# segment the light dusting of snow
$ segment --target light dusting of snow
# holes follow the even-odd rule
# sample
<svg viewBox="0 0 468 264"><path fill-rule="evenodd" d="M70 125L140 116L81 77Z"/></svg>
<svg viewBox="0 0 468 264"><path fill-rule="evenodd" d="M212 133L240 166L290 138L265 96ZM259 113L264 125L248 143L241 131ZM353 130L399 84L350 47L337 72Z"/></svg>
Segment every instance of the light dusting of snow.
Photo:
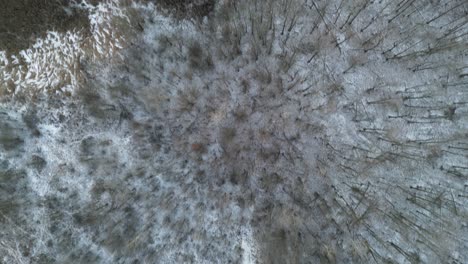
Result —
<svg viewBox="0 0 468 264"><path fill-rule="evenodd" d="M76 7L80 7L88 12L91 26L90 35L84 39L86 29L82 31L72 30L64 33L49 31L44 39L38 38L31 48L20 51L18 55L13 55L8 59L4 51L0 51L0 88L5 89L7 94L18 94L33 95L39 93L66 93L73 94L82 83L83 73L80 67L81 60L88 58L95 60L115 57L124 46L125 40L113 26L112 21L118 17L129 23L129 19L126 15L124 10L118 7L118 1L107 1L94 6L84 1L80 3L75 3Z"/></svg>
<svg viewBox="0 0 468 264"><path fill-rule="evenodd" d="M92 5L84 1L73 5L89 12L91 31L89 37L79 31L51 32L28 49L9 57L0 51L0 83L14 95L37 92L57 94L34 104L26 105L19 102L2 103L0 111L0 154L1 178L13 191L4 195L7 200L20 201L21 206L0 203L0 208L14 208L4 213L11 230L0 230L10 241L0 240L0 249L7 262L27 263L24 252L37 259L43 253L44 262L71 263L259 263L465 263L468 259L467 199L468 96L466 92L467 54L462 46L450 44L467 42L466 35L457 32L449 41L444 34L458 21L445 16L435 22L425 23L439 14L443 1L293 1L288 0L218 1L213 14L200 20L174 20L154 5L112 0ZM125 30L119 31L117 20L128 26L133 18L127 8L139 15L139 36L129 45ZM31 246L20 245L17 241L31 240ZM9 174L16 174L17 181L9 182ZM455 10L452 15L463 18L463 12ZM13 226L11 216L19 218Z"/></svg>

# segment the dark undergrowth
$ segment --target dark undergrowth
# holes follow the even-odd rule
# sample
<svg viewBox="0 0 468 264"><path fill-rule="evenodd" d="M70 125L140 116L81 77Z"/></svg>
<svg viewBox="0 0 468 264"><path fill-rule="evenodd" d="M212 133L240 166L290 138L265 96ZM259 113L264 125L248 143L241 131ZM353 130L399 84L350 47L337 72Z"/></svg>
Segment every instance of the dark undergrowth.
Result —
<svg viewBox="0 0 468 264"><path fill-rule="evenodd" d="M70 2L69 0L2 0L0 6L0 50L4 50L12 54L16 53L31 46L37 38L42 37L49 31L65 32L68 30L76 29L80 30L89 28L89 21L86 12L76 9L66 8Z"/></svg>

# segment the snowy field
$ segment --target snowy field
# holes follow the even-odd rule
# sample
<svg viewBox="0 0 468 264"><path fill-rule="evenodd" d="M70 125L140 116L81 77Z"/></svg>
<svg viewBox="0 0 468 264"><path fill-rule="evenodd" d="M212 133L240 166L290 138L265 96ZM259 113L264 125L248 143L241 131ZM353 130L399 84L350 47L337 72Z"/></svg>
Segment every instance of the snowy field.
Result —
<svg viewBox="0 0 468 264"><path fill-rule="evenodd" d="M62 1L65 14L86 14L84 26L60 28L56 25L33 38L26 48L13 49L0 43L0 263L111 263L237 263L248 264L343 263L468 263L468 2L464 0L328 0L150 0ZM0 26L0 38L9 30Z"/></svg>

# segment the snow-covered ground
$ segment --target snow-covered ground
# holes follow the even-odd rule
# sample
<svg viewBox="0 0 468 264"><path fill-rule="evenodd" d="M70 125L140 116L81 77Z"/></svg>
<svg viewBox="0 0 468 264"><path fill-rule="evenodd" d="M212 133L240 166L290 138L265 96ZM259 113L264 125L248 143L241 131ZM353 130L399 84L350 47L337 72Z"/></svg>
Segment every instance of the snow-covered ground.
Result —
<svg viewBox="0 0 468 264"><path fill-rule="evenodd" d="M462 0L356 1L264 0L216 1L210 16L183 19L159 8L157 1L132 2L107 0L97 5L72 3L88 11L92 33L85 38L79 30L62 33L52 31L29 49L12 56L0 53L0 252L2 262L6 263L468 263L468 53L468 4ZM205 5L207 1L187 1L189 8Z"/></svg>

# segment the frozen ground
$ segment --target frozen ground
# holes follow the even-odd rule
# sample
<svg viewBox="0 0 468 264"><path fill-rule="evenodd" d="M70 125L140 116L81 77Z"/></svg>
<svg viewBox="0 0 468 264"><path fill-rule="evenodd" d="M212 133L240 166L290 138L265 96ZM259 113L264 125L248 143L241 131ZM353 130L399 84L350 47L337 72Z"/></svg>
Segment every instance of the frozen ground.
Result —
<svg viewBox="0 0 468 264"><path fill-rule="evenodd" d="M0 263L468 263L468 4L465 0L340 1L281 0L199 1L145 1L139 2L114 0L86 2L66 1L67 10L79 10L88 16L89 30L77 28L49 32L21 51L0 53Z"/></svg>

